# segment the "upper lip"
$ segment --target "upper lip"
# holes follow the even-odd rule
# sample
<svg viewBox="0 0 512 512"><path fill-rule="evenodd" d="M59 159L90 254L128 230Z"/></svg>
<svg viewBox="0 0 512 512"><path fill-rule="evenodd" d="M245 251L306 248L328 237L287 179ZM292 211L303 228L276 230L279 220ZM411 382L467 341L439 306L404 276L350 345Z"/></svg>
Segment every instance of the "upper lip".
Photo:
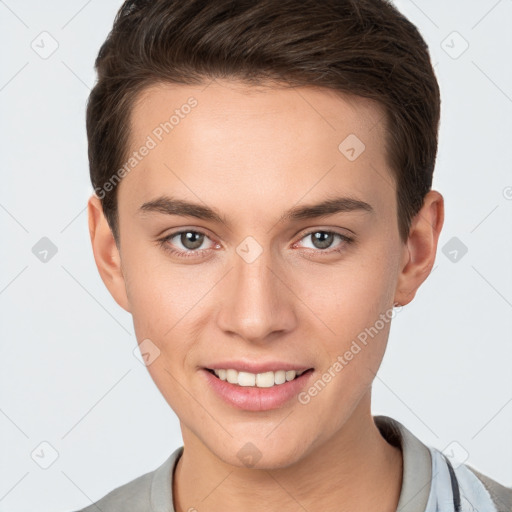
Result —
<svg viewBox="0 0 512 512"><path fill-rule="evenodd" d="M221 361L209 364L204 368L211 369L234 369L238 371L243 371L256 374L259 373L263 373L271 371L275 372L281 370L289 371L294 370L298 372L307 370L313 367L310 366L285 362L274 361L260 362L255 362L239 360L235 361Z"/></svg>

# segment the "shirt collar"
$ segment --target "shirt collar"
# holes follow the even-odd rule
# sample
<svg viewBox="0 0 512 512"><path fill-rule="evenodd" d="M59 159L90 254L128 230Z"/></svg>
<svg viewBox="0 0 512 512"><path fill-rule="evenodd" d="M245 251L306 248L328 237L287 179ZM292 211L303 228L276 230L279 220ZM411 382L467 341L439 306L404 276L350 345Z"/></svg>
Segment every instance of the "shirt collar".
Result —
<svg viewBox="0 0 512 512"><path fill-rule="evenodd" d="M432 480L432 459L429 448L425 445L398 421L387 416L379 415L373 417L376 425L385 439L391 444L400 448L402 452L403 464L403 474L401 491L397 508L397 512L425 512L428 501Z"/></svg>

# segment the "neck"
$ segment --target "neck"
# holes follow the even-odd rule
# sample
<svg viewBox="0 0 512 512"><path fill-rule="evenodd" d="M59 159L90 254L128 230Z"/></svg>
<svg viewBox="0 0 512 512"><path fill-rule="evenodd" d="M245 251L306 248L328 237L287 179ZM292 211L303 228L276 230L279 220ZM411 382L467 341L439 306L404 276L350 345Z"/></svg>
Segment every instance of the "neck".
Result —
<svg viewBox="0 0 512 512"><path fill-rule="evenodd" d="M381 435L372 418L369 406L370 398L369 393L358 405L355 411L337 434L296 463L286 467L271 470L242 468L227 464L220 460L194 435L183 436L185 449L177 464L174 475L173 490L175 512L184 512L206 508L211 512L226 511L226 503L231 510L260 511L264 502L266 511L292 512L300 509L345 512L365 511L396 512L402 481L402 455L400 449L389 444Z"/></svg>

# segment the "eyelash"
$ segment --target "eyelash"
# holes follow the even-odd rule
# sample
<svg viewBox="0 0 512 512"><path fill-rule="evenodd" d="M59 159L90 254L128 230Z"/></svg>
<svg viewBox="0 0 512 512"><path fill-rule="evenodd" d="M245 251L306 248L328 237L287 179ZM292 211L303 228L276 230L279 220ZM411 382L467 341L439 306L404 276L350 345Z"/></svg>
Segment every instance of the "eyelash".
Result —
<svg viewBox="0 0 512 512"><path fill-rule="evenodd" d="M178 235L189 232L199 234L209 238L207 234L198 230L187 229L187 230L176 231L158 240L159 245L167 252L180 258L185 258L194 257L198 255L211 250L212 249L204 249L188 250L184 251L171 248L168 243L169 241ZM348 236L335 231L316 229L306 233L299 239L301 240L315 233L326 233L336 235L345 243L341 244L341 248L321 250L323 249L313 249L307 248L307 252L312 251L316 253L327 254L338 253L343 251L343 246L348 245L354 242L354 239Z"/></svg>

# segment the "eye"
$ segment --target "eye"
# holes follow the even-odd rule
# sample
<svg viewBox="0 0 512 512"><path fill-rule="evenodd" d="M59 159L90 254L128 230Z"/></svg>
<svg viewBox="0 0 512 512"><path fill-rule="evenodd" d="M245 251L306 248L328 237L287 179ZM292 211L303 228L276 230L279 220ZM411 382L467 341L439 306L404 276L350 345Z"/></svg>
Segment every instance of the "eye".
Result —
<svg viewBox="0 0 512 512"><path fill-rule="evenodd" d="M184 230L172 233L163 238L158 241L164 249L180 257L189 257L210 249L215 246L215 243L211 241L206 234L199 231L191 230ZM205 241L206 240L210 240L211 245L207 247L202 247Z"/></svg>
<svg viewBox="0 0 512 512"><path fill-rule="evenodd" d="M309 239L312 243L312 247L307 247L305 248L318 249L322 252L338 252L342 250L345 245L353 242L352 238L337 232L325 230L315 230L306 234L301 240L305 240ZM333 244L336 238L341 241L335 248L327 251Z"/></svg>

